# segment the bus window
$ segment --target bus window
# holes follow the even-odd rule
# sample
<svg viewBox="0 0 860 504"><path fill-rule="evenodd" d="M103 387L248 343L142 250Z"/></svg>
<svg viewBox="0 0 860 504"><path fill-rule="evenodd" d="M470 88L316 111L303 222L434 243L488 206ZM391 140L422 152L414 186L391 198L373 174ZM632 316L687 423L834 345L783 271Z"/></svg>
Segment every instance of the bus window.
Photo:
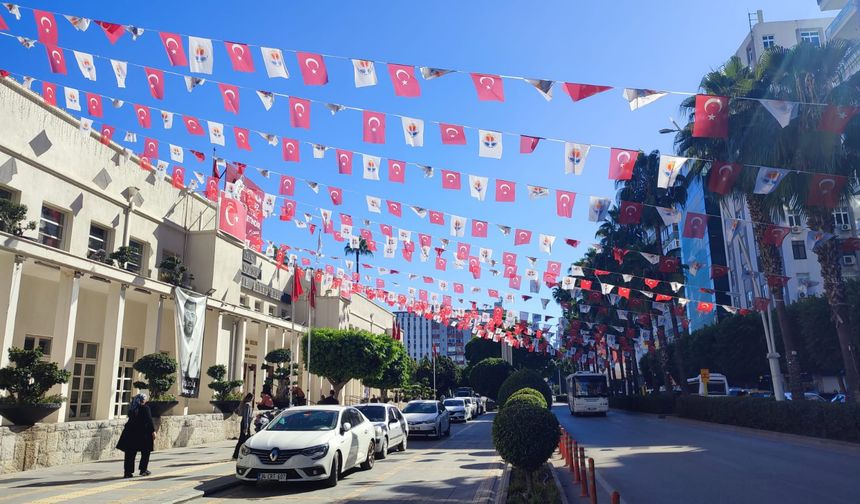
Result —
<svg viewBox="0 0 860 504"><path fill-rule="evenodd" d="M583 376L574 378L575 388L575 397L606 397L608 394L607 389L607 385L605 377L599 376Z"/></svg>

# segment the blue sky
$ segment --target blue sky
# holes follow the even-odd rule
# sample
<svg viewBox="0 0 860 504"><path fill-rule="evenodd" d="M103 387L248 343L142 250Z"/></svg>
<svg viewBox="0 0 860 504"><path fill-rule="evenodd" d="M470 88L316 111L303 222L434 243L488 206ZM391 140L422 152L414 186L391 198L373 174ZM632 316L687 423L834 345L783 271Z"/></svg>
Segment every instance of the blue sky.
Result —
<svg viewBox="0 0 860 504"><path fill-rule="evenodd" d="M349 61L327 59L330 83L321 87L304 86L293 53L284 53L291 79L267 79L258 49L254 49L256 73L234 73L222 44L215 41L215 79L253 88L425 119L607 146L670 150L672 137L656 133L677 115L682 96L672 95L633 113L621 96L623 86L694 92L701 77L732 55L748 31L747 12L763 8L766 21L822 17L815 0L736 0L722 3L681 1L549 2L492 2L293 2L287 3L213 2L65 2L45 0L25 6L183 34L379 61L613 86L618 88L574 104L558 85L549 103L524 82L505 80L506 102L479 102L468 74L454 74L421 83L421 98L395 97L384 66L377 65L378 86L356 90ZM414 166L407 169L406 185L378 181L362 180L359 158L350 177L337 174L333 151L322 160L312 159L310 148L304 145L301 164L282 162L280 152L255 136L251 154L234 149L229 131L227 148L219 148L219 155L345 189L344 204L335 208L323 190L318 196L302 185L296 195L300 212L320 213L313 206L352 214L358 229L364 217L413 231L449 238L448 227L434 226L405 209L402 218L367 213L364 194L535 231L531 245L515 247L512 239L491 228L488 239L464 237L473 247L490 247L499 261L503 251L517 252L520 275L527 266L525 256L537 256L539 273L546 269L546 259L561 261L564 267L585 252L596 227L586 219L588 195L613 197L614 189L607 177L608 151L592 148L582 177L565 176L562 145L542 142L532 155L520 155L518 137L505 135L502 160L478 158L477 131L466 131L468 146L441 146L436 125L426 124L425 148L406 147L397 117L388 117L386 145L363 144L360 112L345 111L333 116L320 105L313 105L311 130L291 130L285 98L267 113L253 93L243 89L239 117L225 111L216 85L208 84L188 94L180 77L168 77L163 101L154 100L147 91L142 68L130 68L126 89L118 89L107 61L97 59L98 83L83 80L70 52L66 54L69 76L50 75L43 47L26 50L13 39L0 36L0 66L16 73L151 106L313 142L436 167L436 177L425 180ZM148 31L135 43L127 34L113 46L95 24L84 34L60 18L60 46L169 70L169 65L157 33ZM545 285L532 301L523 302L518 295L529 294L527 281L520 292L508 288L506 279L489 275L486 265L478 282L465 270L454 270L450 252L448 272L435 271L433 260L421 264L417 251L412 262L382 258L381 248L371 264L484 288L480 295L468 294L462 297L488 303L486 287L517 293L516 311L542 312L538 298L551 296ZM458 192L441 189L440 169L517 181L517 203L500 203L470 199L466 185ZM556 217L554 196L533 202L525 194L525 183L578 192L572 220ZM297 247L316 248L307 231L271 218L264 223L264 238ZM156 120L149 133L162 140L162 157L167 159L167 141L211 153L208 137L188 137L177 116L173 129L166 132ZM104 122L118 127L117 140L126 128L142 133L128 104L117 111L106 105ZM19 22L4 10L1 14L14 34L36 37L32 13L25 9ZM440 290L403 275L384 277L387 287L404 294L408 286ZM539 231L559 236L551 256L540 252L536 242ZM251 178L268 192L277 193L277 183L250 171ZM326 236L323 251L328 255L342 255L342 245ZM185 158L185 169L208 172L209 166ZM583 241L577 250L563 244L564 237ZM377 223L371 225L376 240L382 241ZM135 152L143 150L140 136ZM550 305L548 315L559 311Z"/></svg>

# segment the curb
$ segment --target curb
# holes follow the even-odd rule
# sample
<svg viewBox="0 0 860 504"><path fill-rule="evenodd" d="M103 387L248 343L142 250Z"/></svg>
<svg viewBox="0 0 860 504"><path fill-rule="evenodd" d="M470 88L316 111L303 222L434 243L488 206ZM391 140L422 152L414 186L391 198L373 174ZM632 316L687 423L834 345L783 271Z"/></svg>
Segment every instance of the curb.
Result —
<svg viewBox="0 0 860 504"><path fill-rule="evenodd" d="M510 464L506 463L501 477L499 487L496 493L496 497L494 501L495 504L503 504L507 502L509 481L510 481L510 474L511 468Z"/></svg>
<svg viewBox="0 0 860 504"><path fill-rule="evenodd" d="M550 467L553 478L562 503L563 504L571 504L567 497L567 494L564 489L559 478L558 472L559 468L555 466L552 462L547 462L548 466Z"/></svg>

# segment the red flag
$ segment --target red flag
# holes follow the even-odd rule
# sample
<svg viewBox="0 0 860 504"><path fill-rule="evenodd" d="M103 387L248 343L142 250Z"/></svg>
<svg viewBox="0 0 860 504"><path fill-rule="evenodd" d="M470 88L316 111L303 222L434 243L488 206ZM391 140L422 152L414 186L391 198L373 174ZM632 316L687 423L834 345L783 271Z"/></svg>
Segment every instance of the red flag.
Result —
<svg viewBox="0 0 860 504"><path fill-rule="evenodd" d="M159 143L157 139L146 138L144 142L144 155L150 158L159 159L159 151L158 147Z"/></svg>
<svg viewBox="0 0 860 504"><path fill-rule="evenodd" d="M310 129L310 101L308 100L291 96L289 99L290 115L290 120L292 128L301 128Z"/></svg>
<svg viewBox="0 0 860 504"><path fill-rule="evenodd" d="M453 285L453 289L454 293L459 294L463 294L464 292L464 288L463 284L458 283L454 283Z"/></svg>
<svg viewBox="0 0 860 504"><path fill-rule="evenodd" d="M37 27L38 36L38 40L47 46L56 46L58 43L58 27L52 13L50 12L34 9L33 12Z"/></svg>
<svg viewBox="0 0 860 504"><path fill-rule="evenodd" d="M385 118L385 114L366 110L363 113L363 122L364 126L363 133L363 141L366 143L385 144L385 127L386 123Z"/></svg>
<svg viewBox="0 0 860 504"><path fill-rule="evenodd" d="M252 150L250 146L249 139L249 130L235 126L233 128L235 140L237 145L237 148L245 150L250 151Z"/></svg>
<svg viewBox="0 0 860 504"><path fill-rule="evenodd" d="M663 273L672 273L677 272L680 266L680 259L677 257L661 256L659 264L659 271Z"/></svg>
<svg viewBox="0 0 860 504"><path fill-rule="evenodd" d="M562 190L556 190L557 216L571 218L572 216L572 210L575 200L576 193Z"/></svg>
<svg viewBox="0 0 860 504"><path fill-rule="evenodd" d="M618 295L623 298L628 299L629 299L630 292L630 288L624 287L619 287L618 290Z"/></svg>
<svg viewBox="0 0 860 504"><path fill-rule="evenodd" d="M291 162L300 162L300 152L299 143L297 140L284 138L282 137L281 141L282 147L282 154L284 161Z"/></svg>
<svg viewBox="0 0 860 504"><path fill-rule="evenodd" d="M486 101L504 101L504 96L503 81L501 77L497 75L488 74L472 73L471 76L478 95L479 100Z"/></svg>
<svg viewBox="0 0 860 504"><path fill-rule="evenodd" d="M298 62L305 85L325 85L328 81L327 70L322 55L304 52L296 52Z"/></svg>
<svg viewBox="0 0 860 504"><path fill-rule="evenodd" d="M173 169L172 176L171 178L173 187L178 189L182 189L185 187L184 178L184 168L176 164Z"/></svg>
<svg viewBox="0 0 860 504"><path fill-rule="evenodd" d="M785 238L790 232L792 228L773 225L769 225L765 232L763 242L780 248Z"/></svg>
<svg viewBox="0 0 860 504"><path fill-rule="evenodd" d="M516 259L517 255L514 253L507 252L503 252L502 259L502 264L508 266L512 265L515 266L516 264Z"/></svg>
<svg viewBox="0 0 860 504"><path fill-rule="evenodd" d="M503 271L503 278L511 278L511 277L516 275L517 273L517 267L514 263L514 265L505 265L505 267Z"/></svg>
<svg viewBox="0 0 860 504"><path fill-rule="evenodd" d="M840 249L844 252L855 252L860 251L860 238L845 238L840 241Z"/></svg>
<svg viewBox="0 0 860 504"><path fill-rule="evenodd" d="M4 19L0 15L0 31L7 31L10 29L9 28Z"/></svg>
<svg viewBox="0 0 860 504"><path fill-rule="evenodd" d="M641 203L636 202L622 201L619 212L619 224L638 224L641 222L643 206Z"/></svg>
<svg viewBox="0 0 860 504"><path fill-rule="evenodd" d="M389 213L397 217L402 217L402 208L400 203L390 200L386 200L387 208Z"/></svg>
<svg viewBox="0 0 860 504"><path fill-rule="evenodd" d="M342 199L342 189L333 187L329 186L329 193L331 200L334 205L341 205L343 200Z"/></svg>
<svg viewBox="0 0 860 504"><path fill-rule="evenodd" d="M761 297L755 297L754 300L754 309L757 311L764 311L768 309L770 302L769 298Z"/></svg>
<svg viewBox="0 0 860 504"><path fill-rule="evenodd" d="M498 298L499 296L499 294L497 290L493 289L488 289L488 293L489 297L494 298Z"/></svg>
<svg viewBox="0 0 860 504"><path fill-rule="evenodd" d="M206 158L204 153L192 149L188 149L194 156L198 161L199 162L203 162ZM213 174L215 174L216 178L220 178L220 175L217 174L217 169L213 158Z"/></svg>
<svg viewBox="0 0 860 504"><path fill-rule="evenodd" d="M769 287L774 288L779 288L784 287L788 284L789 277L780 275L765 275Z"/></svg>
<svg viewBox="0 0 860 504"><path fill-rule="evenodd" d="M297 265L294 268L292 287L291 294L292 300L296 300L301 297L304 293L301 278L303 275L303 271ZM311 291L313 292L313 287L311 287Z"/></svg>
<svg viewBox="0 0 860 504"><path fill-rule="evenodd" d="M807 206L812 206L823 207L832 209L838 206L846 181L845 177L820 173L810 174L810 180L808 186L808 191L806 200Z"/></svg>
<svg viewBox="0 0 860 504"><path fill-rule="evenodd" d="M387 67L394 89L395 95L403 97L416 97L420 96L420 87L415 77L413 66L388 63Z"/></svg>
<svg viewBox="0 0 860 504"><path fill-rule="evenodd" d="M291 220L295 217L296 209L296 203L291 200L284 200L283 205L281 211L281 220L287 221Z"/></svg>
<svg viewBox="0 0 860 504"><path fill-rule="evenodd" d="M219 222L219 230L231 235L244 242L246 235L246 211L244 206L237 200L222 194L221 196Z"/></svg>
<svg viewBox="0 0 860 504"><path fill-rule="evenodd" d="M186 127L189 134L194 135L204 135L204 131L198 119L195 118L195 117L183 115L183 121Z"/></svg>
<svg viewBox="0 0 860 504"><path fill-rule="evenodd" d="M164 98L164 74L161 70L145 67L145 71L150 91L153 97L160 100Z"/></svg>
<svg viewBox="0 0 860 504"><path fill-rule="evenodd" d="M42 83L42 94L43 100L47 103L51 105L56 106L56 84L51 83L44 81Z"/></svg>
<svg viewBox="0 0 860 504"><path fill-rule="evenodd" d="M287 175L282 175L280 179L279 190L279 194L289 196L293 196L295 188L295 181L294 177Z"/></svg>
<svg viewBox="0 0 860 504"><path fill-rule="evenodd" d="M705 313L709 313L713 311L714 307L714 303L706 302L698 302L696 308L698 312Z"/></svg>
<svg viewBox="0 0 860 504"><path fill-rule="evenodd" d="M653 289L657 287L661 281L653 279L647 278L646 278L645 277L644 282L649 288L649 289Z"/></svg>
<svg viewBox="0 0 860 504"><path fill-rule="evenodd" d="M443 257L439 256L440 257L437 257L435 262L436 266L436 269L441 271L445 271L446 269L447 262Z"/></svg>
<svg viewBox="0 0 860 504"><path fill-rule="evenodd" d="M557 276L560 274L561 270L561 263L557 261L548 261L547 264L547 272Z"/></svg>
<svg viewBox="0 0 860 504"><path fill-rule="evenodd" d="M459 172L452 171L446 170L442 170L442 186L444 189L461 190L461 176Z"/></svg>
<svg viewBox="0 0 860 504"><path fill-rule="evenodd" d="M115 131L115 127L103 124L101 128L101 137L100 142L108 146L110 142Z"/></svg>
<svg viewBox="0 0 860 504"><path fill-rule="evenodd" d="M473 219L472 222L472 237L478 237L487 238L487 222L479 220Z"/></svg>
<svg viewBox="0 0 860 504"><path fill-rule="evenodd" d="M103 117L103 112L101 96L97 94L87 92L85 95L87 100L88 112L91 116L98 117Z"/></svg>
<svg viewBox="0 0 860 504"><path fill-rule="evenodd" d="M564 83L564 90L568 93L574 102L582 100L596 94L612 89L611 86L594 85L571 83Z"/></svg>
<svg viewBox="0 0 860 504"><path fill-rule="evenodd" d="M515 289L519 290L521 286L521 276L519 275L516 275L509 277L509 287Z"/></svg>
<svg viewBox="0 0 860 504"><path fill-rule="evenodd" d="M828 105L823 112L818 126L819 130L836 134L842 134L850 121L860 110L860 108L851 106Z"/></svg>
<svg viewBox="0 0 860 504"><path fill-rule="evenodd" d="M45 44L45 47L49 62L51 72L66 75L67 73L67 69L63 51L60 47L47 44Z"/></svg>
<svg viewBox="0 0 860 504"><path fill-rule="evenodd" d="M339 174L348 175L352 174L352 170L353 152L339 149L336 149L336 157L338 166L338 170Z"/></svg>
<svg viewBox="0 0 860 504"><path fill-rule="evenodd" d="M717 161L712 163L708 179L708 190L724 196L730 192L735 182L741 173L742 168L740 164L721 162Z"/></svg>
<svg viewBox="0 0 860 504"><path fill-rule="evenodd" d="M239 90L237 86L229 84L219 83L218 85L223 98L224 106L225 110L232 113L237 114L239 113Z"/></svg>
<svg viewBox="0 0 860 504"><path fill-rule="evenodd" d="M575 248L579 246L580 241L578 240L566 238L564 242L570 246Z"/></svg>
<svg viewBox="0 0 860 504"><path fill-rule="evenodd" d="M254 72L254 65L252 56L247 45L239 43L229 42L225 41L225 46L232 63L233 70L239 72Z"/></svg>
<svg viewBox="0 0 860 504"><path fill-rule="evenodd" d="M151 127L151 117L150 110L147 106L134 104L134 107L136 116L141 127L147 129Z"/></svg>
<svg viewBox="0 0 860 504"><path fill-rule="evenodd" d="M187 66L188 63L181 36L172 33L160 32L160 36L168 57L171 66Z"/></svg>
<svg viewBox="0 0 860 504"><path fill-rule="evenodd" d="M457 244L456 258L462 260L467 260L469 256L470 248L470 244L461 242Z"/></svg>
<svg viewBox="0 0 860 504"><path fill-rule="evenodd" d="M446 145L466 145L466 140L463 127L457 125L442 123L440 123L440 128L442 143Z"/></svg>
<svg viewBox="0 0 860 504"><path fill-rule="evenodd" d="M219 177L209 176L206 181L206 185L205 194L206 198L215 203L218 199L218 195Z"/></svg>
<svg viewBox="0 0 860 504"><path fill-rule="evenodd" d="M639 151L615 148L611 148L610 157L609 178L616 180L627 180L631 179L634 166L639 156Z"/></svg>
<svg viewBox="0 0 860 504"><path fill-rule="evenodd" d="M498 179L496 179L496 189L495 193L497 202L515 202L515 182Z"/></svg>
<svg viewBox="0 0 860 504"><path fill-rule="evenodd" d="M585 290L591 290L592 286L592 281L583 279L584 280L580 280L580 287Z"/></svg>
<svg viewBox="0 0 860 504"><path fill-rule="evenodd" d="M696 95L695 120L693 130L693 137L722 138L728 138L728 122L729 116L728 97L721 96L705 95Z"/></svg>
<svg viewBox="0 0 860 504"><path fill-rule="evenodd" d="M685 219L684 228L682 237L700 239L704 237L707 226L707 215L693 212L687 212Z"/></svg>
<svg viewBox="0 0 860 504"><path fill-rule="evenodd" d="M514 244L515 246L522 245L530 243L532 232L528 230L520 229L515 230L515 237Z"/></svg>
<svg viewBox="0 0 860 504"><path fill-rule="evenodd" d="M119 24L96 20L95 23L100 26L111 43L111 44L115 44L122 36L125 32L125 27Z"/></svg>
<svg viewBox="0 0 860 504"><path fill-rule="evenodd" d="M670 301L673 297L668 295L662 294L657 294L655 299L657 302Z"/></svg>
<svg viewBox="0 0 860 504"><path fill-rule="evenodd" d="M711 278L714 279L722 277L728 274L729 270L727 266L721 265L712 264L711 269Z"/></svg>
<svg viewBox="0 0 860 504"><path fill-rule="evenodd" d="M540 140L540 137L535 137L524 135L520 135L520 154L528 154L534 152Z"/></svg>
<svg viewBox="0 0 860 504"><path fill-rule="evenodd" d="M389 159L388 162L388 167L389 181L394 182L405 183L405 162Z"/></svg>
<svg viewBox="0 0 860 504"><path fill-rule="evenodd" d="M436 211L430 210L429 213L429 220L431 224L444 225L445 222L444 217L444 213Z"/></svg>

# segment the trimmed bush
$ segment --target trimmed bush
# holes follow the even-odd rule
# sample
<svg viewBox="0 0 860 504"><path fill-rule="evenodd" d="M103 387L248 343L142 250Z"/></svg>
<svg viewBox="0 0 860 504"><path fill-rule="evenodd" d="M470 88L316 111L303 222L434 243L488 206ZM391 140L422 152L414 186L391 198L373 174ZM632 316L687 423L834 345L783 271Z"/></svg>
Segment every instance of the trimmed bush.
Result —
<svg viewBox="0 0 860 504"><path fill-rule="evenodd" d="M560 434L559 424L554 414L545 408L523 406L502 409L494 419L492 430L492 436L495 448L505 461L531 474L545 463L550 457L558 445Z"/></svg>
<svg viewBox="0 0 860 504"><path fill-rule="evenodd" d="M659 414L670 414L674 412L675 406L675 400L674 396L666 394L652 394L654 395L636 396L609 396L609 406L613 408L636 412Z"/></svg>
<svg viewBox="0 0 860 504"><path fill-rule="evenodd" d="M497 399L500 386L513 372L513 367L504 360L500 358L486 358L477 363L471 370L469 377L470 386L479 394L493 399Z"/></svg>
<svg viewBox="0 0 860 504"><path fill-rule="evenodd" d="M540 407L546 408L547 406L546 400L542 394L536 390L531 388L525 388L517 391L512 394L507 400L505 404L506 406L512 404L515 400L528 398L529 399L534 398Z"/></svg>
<svg viewBox="0 0 860 504"><path fill-rule="evenodd" d="M521 389L528 388L534 389L543 395L548 408L551 407L553 397L550 387L538 373L529 369L522 369L515 372L504 381L501 386L498 393L498 401L500 405L504 405L508 398L515 392Z"/></svg>
<svg viewBox="0 0 860 504"><path fill-rule="evenodd" d="M505 409L512 408L522 407L541 408L546 409L546 404L542 397L539 398L530 394L521 394L519 395L514 395L509 398L505 405Z"/></svg>

